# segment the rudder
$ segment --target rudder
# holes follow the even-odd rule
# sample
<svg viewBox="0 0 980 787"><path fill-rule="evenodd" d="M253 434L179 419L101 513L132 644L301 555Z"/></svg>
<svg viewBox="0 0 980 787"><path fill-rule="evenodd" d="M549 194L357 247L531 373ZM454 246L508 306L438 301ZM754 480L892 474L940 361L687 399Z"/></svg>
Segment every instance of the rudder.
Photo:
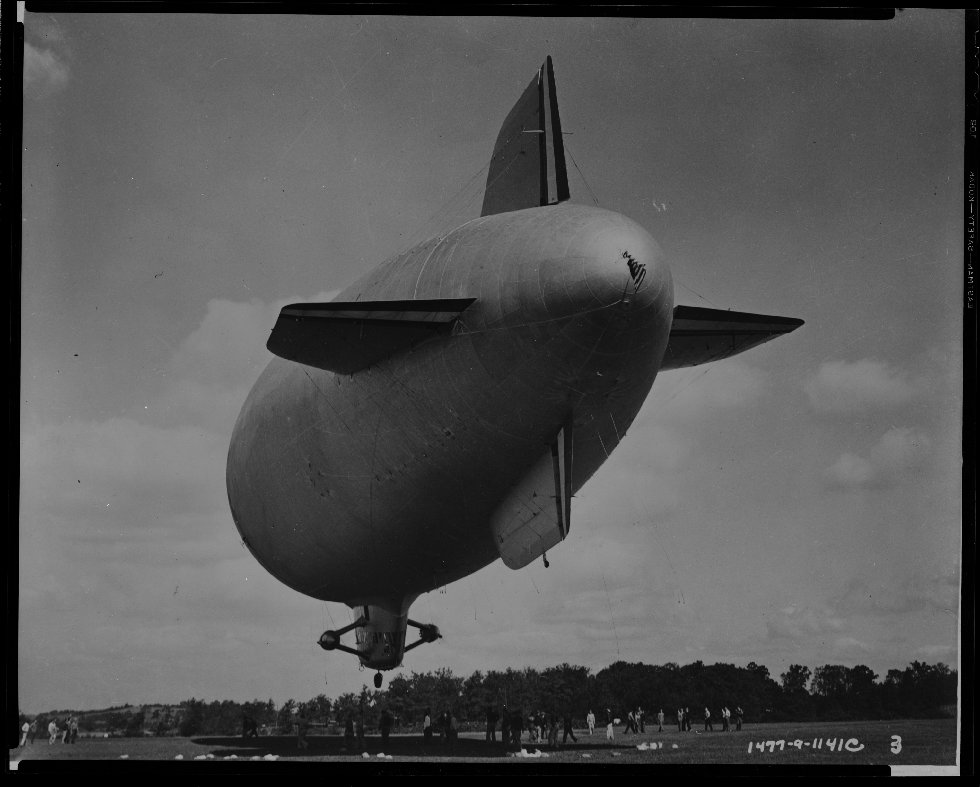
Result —
<svg viewBox="0 0 980 787"><path fill-rule="evenodd" d="M566 200L570 197L552 60L549 55L546 60L507 116L498 135L490 164L481 216L553 204Z"/></svg>

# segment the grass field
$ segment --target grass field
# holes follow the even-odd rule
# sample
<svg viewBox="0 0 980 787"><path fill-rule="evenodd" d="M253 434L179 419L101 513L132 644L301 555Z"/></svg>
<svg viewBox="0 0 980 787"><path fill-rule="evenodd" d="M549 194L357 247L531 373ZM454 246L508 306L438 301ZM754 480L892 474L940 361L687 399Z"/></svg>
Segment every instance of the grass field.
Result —
<svg viewBox="0 0 980 787"><path fill-rule="evenodd" d="M236 737L80 739L76 744L50 744L40 738L32 745L9 751L13 767L32 771L32 763L43 767L40 761L119 760L174 761L179 755L184 762L207 765L208 762L251 763L252 758L278 757L276 761L328 761L379 765L402 763L479 763L520 768L522 764L654 765L654 764L849 765L954 765L956 756L956 720L857 721L859 722L748 724L739 732L663 732L624 736L617 728L615 741L606 741L603 729L590 738L586 731L577 731L578 742L556 750L524 742L525 750L549 755L536 758L518 758L499 745L487 744L479 734L462 734L452 749L436 739L426 746L419 735L392 735L384 749L380 737L369 736L365 741L369 758L345 752L343 739L338 736L309 736L309 748L298 751L295 737L263 737L244 740ZM193 758L210 755L212 757L201 764ZM378 759L379 751L392 759Z"/></svg>

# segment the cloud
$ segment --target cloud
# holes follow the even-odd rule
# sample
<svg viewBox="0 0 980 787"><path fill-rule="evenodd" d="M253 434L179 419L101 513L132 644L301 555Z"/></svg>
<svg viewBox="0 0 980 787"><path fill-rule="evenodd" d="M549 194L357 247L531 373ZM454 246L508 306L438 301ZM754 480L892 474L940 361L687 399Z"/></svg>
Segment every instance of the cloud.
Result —
<svg viewBox="0 0 980 787"><path fill-rule="evenodd" d="M205 315L200 325L182 342L175 354L171 364L174 373L181 379L190 379L199 384L217 384L236 387L258 372L273 356L264 348L279 311L286 300L270 304L254 299L248 302L236 302L224 299L213 299L208 302Z"/></svg>
<svg viewBox="0 0 980 787"><path fill-rule="evenodd" d="M871 646L864 642L849 636L844 636L836 639L834 643L834 651L841 654L859 654L868 653L873 650Z"/></svg>
<svg viewBox="0 0 980 787"><path fill-rule="evenodd" d="M765 621L768 640L788 639L800 641L808 641L816 635L829 635L841 631L844 627L844 620L831 609L792 605L777 611L775 615Z"/></svg>
<svg viewBox="0 0 980 787"><path fill-rule="evenodd" d="M193 527L196 519L224 509L224 464L228 441L222 436L185 426L165 429L141 424L129 418L113 418L106 421L47 425L25 435L22 447L22 509L28 516L53 522L66 538L82 538L102 535L123 540L137 528L160 528L160 537Z"/></svg>
<svg viewBox="0 0 980 787"><path fill-rule="evenodd" d="M890 618L917 612L956 614L959 602L960 584L958 569L931 574L917 573L901 582L884 581L873 583L859 577L854 579L842 594L832 602L832 606L842 615L868 614Z"/></svg>
<svg viewBox="0 0 980 787"><path fill-rule="evenodd" d="M148 405L146 415L153 423L195 425L223 434L229 434L247 393L263 369L273 357L265 346L282 306L295 301L322 302L331 300L337 294L337 290L317 293L311 297L294 296L266 303L257 299L246 302L217 299L210 300L200 325L181 342L168 366L168 383L157 398Z"/></svg>
<svg viewBox="0 0 980 787"><path fill-rule="evenodd" d="M167 382L156 399L132 415L95 422L72 422L43 425L22 435L22 500L26 510L77 522L72 532L80 532L89 524L89 533L126 531L165 522L171 527L194 517L226 511L224 476L226 452L231 429L249 387L271 357L264 345L281 306L297 298L266 304L256 300L244 304L220 299L210 301L201 324L180 344L169 366ZM334 293L318 293L312 300L328 300Z"/></svg>
<svg viewBox="0 0 980 787"><path fill-rule="evenodd" d="M905 373L891 367L885 362L867 359L850 363L843 361L829 361L822 364L816 373L804 386L812 406L817 412L842 415L856 413L878 408L894 408L912 401L918 394L921 386L916 382L911 381Z"/></svg>
<svg viewBox="0 0 980 787"><path fill-rule="evenodd" d="M875 471L870 461L850 453L843 453L834 465L827 469L826 475L831 484L843 487L857 487L865 485L874 479Z"/></svg>
<svg viewBox="0 0 980 787"><path fill-rule="evenodd" d="M924 432L906 427L894 427L883 435L879 443L872 447L870 455L872 464L882 472L894 474L916 466L921 462L931 446L931 442Z"/></svg>
<svg viewBox="0 0 980 787"><path fill-rule="evenodd" d="M289 303L300 301L321 302L332 300L338 290L318 293L310 298L296 296L267 303L254 299L246 303L214 298L208 302L205 315L201 323L179 346L172 361L172 367L175 374L182 378L190 378L199 383L214 383L234 387L251 381L272 357L265 346L281 308Z"/></svg>
<svg viewBox="0 0 980 787"><path fill-rule="evenodd" d="M433 648L420 648L405 660L407 668L421 671L451 664L457 675L476 669L553 665L561 661L588 666L620 660L650 660L663 643L652 644L651 631L669 631L672 651L697 638L699 632L690 607L679 604L666 588L664 576L654 577L647 564L645 577L635 573L644 570L642 551L625 547L612 539L589 539L586 543L564 544L549 553L551 568L545 569L540 561L515 573L498 562L449 586L447 593L424 594L416 603L412 618L434 621L452 634Z"/></svg>
<svg viewBox="0 0 980 787"><path fill-rule="evenodd" d="M640 416L605 464L573 498L572 523L577 532L601 532L610 526L627 525L637 521L648 523L652 519L661 519L677 509L681 502L683 473L694 443L677 431L660 426L653 417Z"/></svg>
<svg viewBox="0 0 980 787"><path fill-rule="evenodd" d="M27 34L32 38L36 40L42 39L46 42L55 43L60 43L65 41L65 35L57 19L53 17L32 13L25 21Z"/></svg>
<svg viewBox="0 0 980 787"><path fill-rule="evenodd" d="M25 41L24 48L23 74L25 90L31 89L36 93L43 95L63 88L69 82L69 70L66 62L52 49L38 48Z"/></svg>
<svg viewBox="0 0 980 787"><path fill-rule="evenodd" d="M296 297L270 303L212 300L196 329L186 336L167 365L165 381L155 399L126 415L98 421L66 421L21 427L20 614L30 625L20 630L21 676L36 696L46 691L45 670L87 672L91 661L113 675L129 675L130 684L150 690L187 683L173 654L190 651L224 654L227 664L248 660L244 653L273 638L276 650L314 642L318 632L289 629L290 621L281 621L284 609L298 609L303 599L269 576L241 546L227 504L224 475L230 429L252 382L271 357L264 345L280 307L288 301L328 300L333 293L320 293L310 298ZM115 678L85 689L116 697ZM206 657L201 663L215 681L223 680Z"/></svg>
<svg viewBox="0 0 980 787"><path fill-rule="evenodd" d="M940 661L946 662L955 667L957 656L957 647L950 645L928 645L920 647L913 651L912 656L913 660Z"/></svg>
<svg viewBox="0 0 980 787"><path fill-rule="evenodd" d="M682 421L699 421L708 415L737 408L743 408L757 401L765 389L766 377L761 371L739 361L727 360L703 367L687 369L680 373L669 372L657 377L650 398L653 406L657 408L659 419L666 423L674 423Z"/></svg>
<svg viewBox="0 0 980 787"><path fill-rule="evenodd" d="M834 464L825 471L825 477L830 486L851 489L874 487L880 488L890 486L903 480L910 470L920 465L930 453L931 441L923 431L905 427L892 427L871 449L867 459L849 452L842 454Z"/></svg>
<svg viewBox="0 0 980 787"><path fill-rule="evenodd" d="M747 410L759 401L765 389L765 378L762 373L742 363L727 361L704 369L687 370L658 377L647 401L617 447L601 470L581 490L573 502L573 520L584 524L608 521L613 511L627 522L649 522L653 519L662 519L678 509L683 501L682 493L700 440L706 433L713 434L714 419L727 415L733 410Z"/></svg>

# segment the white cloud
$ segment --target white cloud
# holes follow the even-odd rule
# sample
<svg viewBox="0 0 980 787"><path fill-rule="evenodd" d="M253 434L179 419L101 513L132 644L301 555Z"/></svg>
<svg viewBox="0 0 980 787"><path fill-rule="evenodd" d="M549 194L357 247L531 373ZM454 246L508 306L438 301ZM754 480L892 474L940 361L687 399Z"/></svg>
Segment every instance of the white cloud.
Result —
<svg viewBox="0 0 980 787"><path fill-rule="evenodd" d="M892 427L870 450L868 458L849 453L842 454L834 464L825 471L825 476L830 485L845 488L884 487L900 482L910 470L921 464L930 453L931 441L923 431L907 427Z"/></svg>
<svg viewBox="0 0 980 787"><path fill-rule="evenodd" d="M294 297L281 299L267 304L255 298L247 303L214 298L208 302L206 313L201 323L181 344L175 354L172 364L174 374L183 379L189 378L200 384L220 384L234 387L251 382L272 357L265 346L280 310L286 304L299 301L322 302L331 300L338 291L319 292L311 298Z"/></svg>
<svg viewBox="0 0 980 787"><path fill-rule="evenodd" d="M822 364L816 373L804 386L812 406L818 412L836 414L851 414L878 408L895 408L911 401L919 394L920 385L909 379L908 375L884 362L870 359L864 359L851 363L844 361L829 361Z"/></svg>
<svg viewBox="0 0 980 787"><path fill-rule="evenodd" d="M918 572L901 581L887 580L873 582L860 578L853 580L842 594L833 602L833 606L843 614L868 614L888 617L916 612L956 614L960 590L959 571L952 569L929 574Z"/></svg>
<svg viewBox="0 0 980 787"><path fill-rule="evenodd" d="M286 302L266 304L256 299L249 302L238 302L222 299L211 299L207 305L207 310L202 322L181 344L174 356L171 366L177 378L193 380L196 384L217 384L236 386L257 373L272 357L265 346L279 310Z"/></svg>
<svg viewBox="0 0 980 787"><path fill-rule="evenodd" d="M25 87L41 93L49 92L63 88L69 80L69 70L67 65L58 54L51 49L38 48L25 41L24 48L23 75Z"/></svg>
<svg viewBox="0 0 980 787"><path fill-rule="evenodd" d="M703 369L682 371L658 377L644 406L616 449L598 473L582 489L573 502L573 522L580 522L587 527L596 522L608 522L612 516L625 524L636 521L648 524L652 518L662 519L676 510L681 505L687 470L691 465L701 437L712 429L712 418L727 416L732 410L747 409L759 401L765 389L765 376L759 371L739 362L726 361Z"/></svg>
<svg viewBox="0 0 980 787"><path fill-rule="evenodd" d="M21 456L20 613L30 624L19 632L25 689L35 697L46 690L45 670L89 670L86 660L96 659L106 672L129 676L128 702L134 685L147 688L183 685L175 653L193 649L226 655L228 664L247 657L232 647L246 638L250 646L273 637L277 648L299 647L300 640L314 642L318 632L291 629L281 619L286 597L298 608L303 599L271 578L241 546L227 506L224 475L230 429L251 384L271 356L264 345L280 307L288 301L328 300L333 293L321 293L311 298L290 298L270 304L213 300L199 325L175 351L159 396L129 416L96 421L70 421L22 427ZM94 689L104 696L116 696L113 679ZM145 665L146 672L132 669L136 662Z"/></svg>
<svg viewBox="0 0 980 787"><path fill-rule="evenodd" d="M956 667L957 650L956 646L948 645L929 645L922 646L913 651L912 658L915 660L942 661Z"/></svg>
<svg viewBox="0 0 980 787"><path fill-rule="evenodd" d="M76 672L96 664L132 685L170 701L174 685L185 686L187 697L230 684L215 663L243 668L261 647L262 658L292 664L309 657L307 680L327 669L357 673L353 660L335 659L325 667L313 643L321 630L346 623L341 605L334 605L335 622L317 620L320 607L278 583L240 547L225 501L224 463L230 429L250 385L270 357L264 346L280 307L288 301L329 300L332 292L274 302L211 300L199 324L174 351L160 395L132 417L44 426L24 435L23 519L37 529L21 545L30 550L22 580L21 608L33 625L22 639L22 656L35 692L46 686L46 671ZM680 507L687 466L711 417L756 404L765 390L763 377L746 365L729 361L711 370L677 378L646 406L601 474L603 481L586 487L574 502L571 539L549 554L553 567L545 571L540 562L516 574L497 564L452 586L448 595L425 594L412 617L451 626L452 638L412 652L406 668L425 670L451 663L457 674L521 660L541 666L555 663L555 652L572 663L607 663L618 658L658 662L661 652L650 631L671 631L673 661L705 657L691 643L702 643L705 628L694 596L676 598L682 582L665 552L666 529L656 529ZM796 650L821 640L826 650L861 651L834 610L789 606L767 620L768 638L755 638L771 652ZM917 462L916 431L896 429L886 433L863 460L871 474L901 471ZM296 689L298 678L274 677L269 686L283 696L313 696L313 687ZM141 699L101 678L92 690L123 702ZM179 667L179 652L203 653L191 674ZM541 589L528 604L527 588Z"/></svg>
<svg viewBox="0 0 980 787"><path fill-rule="evenodd" d="M59 23L55 17L32 13L25 21L27 35L36 40L42 39L46 42L55 43L60 43L65 41L65 35Z"/></svg>
<svg viewBox="0 0 980 787"><path fill-rule="evenodd" d="M835 652L846 655L851 654L860 654L872 652L872 647L866 643L850 636L844 636L836 639L834 643L834 648Z"/></svg>
<svg viewBox="0 0 980 787"><path fill-rule="evenodd" d="M825 473L831 484L846 487L859 487L865 485L874 479L875 475L874 467L868 460L850 453L844 453Z"/></svg>
<svg viewBox="0 0 980 787"><path fill-rule="evenodd" d="M211 513L224 505L223 473L227 440L212 433L184 426L165 429L141 424L129 418L114 418L107 421L48 425L25 435L22 445L22 510L46 514L72 523L71 532L78 533L91 526L93 533L107 531L117 533L154 524L162 520L172 522L179 513Z"/></svg>
<svg viewBox="0 0 980 787"><path fill-rule="evenodd" d="M650 400L657 409L659 420L668 423L699 420L709 414L746 406L757 401L765 390L766 377L761 371L739 361L726 360L705 366L659 375L654 385Z"/></svg>
<svg viewBox="0 0 980 787"><path fill-rule="evenodd" d="M294 297L271 304L211 300L201 324L178 348L171 363L168 382L158 397L135 416L102 421L49 424L23 433L21 452L23 509L75 521L78 529L90 523L98 533L107 528L116 532L164 522L171 526L187 517L226 511L224 478L229 433L250 385L271 357L264 345L280 308ZM310 300L328 300L334 293L320 293Z"/></svg>
<svg viewBox="0 0 980 787"><path fill-rule="evenodd" d="M830 609L791 605L778 611L766 620L768 640L789 639L803 641L809 641L814 637L822 634L827 635L841 631L844 627L844 620L838 616Z"/></svg>
<svg viewBox="0 0 980 787"><path fill-rule="evenodd" d="M916 466L923 460L932 445L925 432L907 427L894 427L883 435L879 443L872 447L870 454L871 463L882 473L893 475Z"/></svg>
<svg viewBox="0 0 980 787"><path fill-rule="evenodd" d="M297 296L266 303L256 299L246 302L217 299L210 300L201 323L178 347L168 367L168 383L158 398L147 406L147 417L155 423L197 425L228 436L250 388L273 356L265 347L281 307L294 302L325 302L334 298L338 291L327 291L308 297Z"/></svg>

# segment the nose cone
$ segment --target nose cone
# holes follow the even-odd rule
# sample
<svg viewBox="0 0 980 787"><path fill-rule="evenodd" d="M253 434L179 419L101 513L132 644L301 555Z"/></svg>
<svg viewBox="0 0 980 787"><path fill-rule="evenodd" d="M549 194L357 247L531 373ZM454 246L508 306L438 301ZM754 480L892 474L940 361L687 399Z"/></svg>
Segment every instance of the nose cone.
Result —
<svg viewBox="0 0 980 787"><path fill-rule="evenodd" d="M628 302L634 312L653 306L662 305L666 296L672 303L672 286L669 269L659 246L646 230L631 220L617 213L596 218L601 227L583 243L583 282L595 300L604 304Z"/></svg>
<svg viewBox="0 0 980 787"><path fill-rule="evenodd" d="M634 313L651 308L661 312L665 306L669 309L673 298L671 278L662 250L645 229L626 217L609 211L569 205L555 229L558 252L540 262L539 280L541 302L549 318L558 319L575 315L619 311L627 307Z"/></svg>
<svg viewBox="0 0 980 787"><path fill-rule="evenodd" d="M639 402L652 384L666 348L672 318L673 291L670 273L661 249L647 231L625 216L601 209L569 204L528 210L514 215L515 230L508 269L501 290L506 295L510 286L518 291L519 308L505 308L503 321L512 321L523 358L533 357L541 378L547 380L549 394L565 402L569 397L590 396L601 404L606 396L622 399L628 393ZM506 337L480 351L485 358L505 355L499 349Z"/></svg>
<svg viewBox="0 0 980 787"><path fill-rule="evenodd" d="M536 274L536 286L523 288L524 314L534 316L549 332L564 331L569 316L589 327L575 339L584 348L612 356L620 356L627 351L643 358L645 362L659 363L669 331L673 304L673 290L670 272L661 249L647 231L629 218L609 211L574 204L552 209L547 219L550 238L545 252L532 264Z"/></svg>

